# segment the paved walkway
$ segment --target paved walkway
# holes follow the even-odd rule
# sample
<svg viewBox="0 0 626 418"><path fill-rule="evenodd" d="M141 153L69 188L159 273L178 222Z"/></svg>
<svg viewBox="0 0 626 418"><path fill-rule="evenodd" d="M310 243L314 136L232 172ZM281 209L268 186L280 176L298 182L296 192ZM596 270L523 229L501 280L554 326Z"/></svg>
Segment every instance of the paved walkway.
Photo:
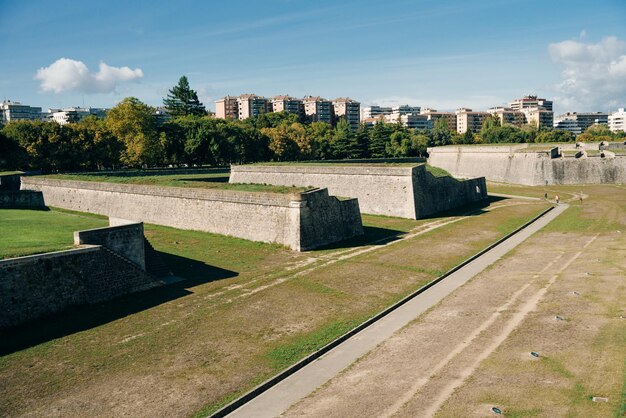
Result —
<svg viewBox="0 0 626 418"><path fill-rule="evenodd" d="M308 395L364 355L370 351L470 279L492 264L550 222L564 211L569 205L561 204L529 226L455 272L442 281L389 314L284 380L228 415L230 417L275 417L286 411L289 407Z"/></svg>

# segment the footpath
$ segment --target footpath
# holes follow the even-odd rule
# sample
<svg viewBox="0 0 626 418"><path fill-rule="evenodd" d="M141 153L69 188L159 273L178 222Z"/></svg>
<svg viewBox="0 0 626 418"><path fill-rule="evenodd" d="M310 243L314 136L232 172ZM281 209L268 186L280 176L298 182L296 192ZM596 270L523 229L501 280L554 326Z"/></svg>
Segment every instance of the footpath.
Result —
<svg viewBox="0 0 626 418"><path fill-rule="evenodd" d="M549 223L567 209L568 204L560 204L539 218L532 223L452 273L434 285L332 349L320 357L239 407L226 416L233 417L275 417L280 415L300 400L314 391L364 355L386 340L459 287L491 265ZM224 411L219 411L213 416L224 416Z"/></svg>

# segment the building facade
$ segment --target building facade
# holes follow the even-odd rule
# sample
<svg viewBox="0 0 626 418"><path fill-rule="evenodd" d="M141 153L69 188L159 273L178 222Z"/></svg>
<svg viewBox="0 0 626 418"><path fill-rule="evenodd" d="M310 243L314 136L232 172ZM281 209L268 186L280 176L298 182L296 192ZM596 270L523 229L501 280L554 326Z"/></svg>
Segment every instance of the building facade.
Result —
<svg viewBox="0 0 626 418"><path fill-rule="evenodd" d="M529 95L518 99L513 100L509 104L509 108L520 111L526 108L541 108L549 111L553 111L553 102L533 95Z"/></svg>
<svg viewBox="0 0 626 418"><path fill-rule="evenodd" d="M41 107L34 107L17 102L13 102L9 100L5 100L0 105L0 122L5 123L21 120L41 120L42 116L42 111Z"/></svg>
<svg viewBox="0 0 626 418"><path fill-rule="evenodd" d="M248 118L257 116L261 114L266 113L271 110L270 102L264 97L253 94L242 94L237 99L238 117L240 120L244 120Z"/></svg>
<svg viewBox="0 0 626 418"><path fill-rule="evenodd" d="M487 112L472 111L472 109L466 108L460 108L455 112L457 121L456 122L457 133L462 134L469 130L474 133L478 132L482 129L482 125L485 118L491 114Z"/></svg>
<svg viewBox="0 0 626 418"><path fill-rule="evenodd" d="M615 112L608 116L608 123L609 129L613 132L626 132L626 113L625 108L619 108L617 112Z"/></svg>
<svg viewBox="0 0 626 418"><path fill-rule="evenodd" d="M216 106L216 110L215 117L223 119L237 119L239 116L237 98L228 95L215 101Z"/></svg>
<svg viewBox="0 0 626 418"><path fill-rule="evenodd" d="M313 122L324 122L329 124L333 123L334 116L332 102L318 96L307 96L303 99L304 113L308 121Z"/></svg>
<svg viewBox="0 0 626 418"><path fill-rule="evenodd" d="M420 114L425 115L429 121L430 128L434 127L436 122L441 119L443 119L446 121L448 128L451 132L457 132L457 115L453 112L440 112L435 109L430 108L422 109Z"/></svg>
<svg viewBox="0 0 626 418"><path fill-rule="evenodd" d="M272 112L285 112L293 114L300 116L304 114L304 109L303 100L286 95L280 95L272 98L271 102Z"/></svg>
<svg viewBox="0 0 626 418"><path fill-rule="evenodd" d="M332 101L333 111L335 117L335 121L338 121L340 119L345 119L354 131L357 129L360 123L360 103L352 99L348 98L338 98Z"/></svg>
<svg viewBox="0 0 626 418"><path fill-rule="evenodd" d="M554 118L554 126L555 128L567 130L576 134L583 133L586 129L595 124L601 124L608 125L608 113L598 112L586 112L582 113L574 112L567 112L567 113L559 115ZM573 124L569 121L576 122Z"/></svg>
<svg viewBox="0 0 626 418"><path fill-rule="evenodd" d="M506 107L494 107L487 110L491 115L498 118L501 126L508 124L510 125L521 126L525 124L525 116L523 112Z"/></svg>

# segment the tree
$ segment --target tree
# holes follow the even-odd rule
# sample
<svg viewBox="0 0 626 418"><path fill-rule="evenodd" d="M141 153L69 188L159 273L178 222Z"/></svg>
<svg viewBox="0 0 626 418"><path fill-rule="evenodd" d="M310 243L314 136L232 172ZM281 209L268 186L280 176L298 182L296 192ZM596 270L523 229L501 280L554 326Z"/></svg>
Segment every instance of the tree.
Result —
<svg viewBox="0 0 626 418"><path fill-rule="evenodd" d="M558 129L550 130L544 131L539 132L535 140L535 142L547 143L552 142L573 142L576 138L574 134L568 131Z"/></svg>
<svg viewBox="0 0 626 418"><path fill-rule="evenodd" d="M333 152L334 158L344 159L347 158L358 158L359 152L356 137L349 124L345 119L340 119L337 123L332 137L331 146Z"/></svg>
<svg viewBox="0 0 626 418"><path fill-rule="evenodd" d="M162 162L163 156L163 149L157 131L155 119L153 113L153 109L136 98L129 97L124 99L108 112L105 120L106 126L124 145L124 149L121 155L121 162L128 165L133 166L155 165Z"/></svg>
<svg viewBox="0 0 626 418"><path fill-rule="evenodd" d="M199 100L196 92L190 88L187 76L181 76L177 85L170 89L167 97L163 99L164 106L172 117L193 115L202 116L206 115L206 110L203 104Z"/></svg>
<svg viewBox="0 0 626 418"><path fill-rule="evenodd" d="M370 131L369 146L369 153L372 158L383 158L387 156L386 153L387 143L389 142L389 138L391 134L391 130L387 123L380 121L373 125L373 127Z"/></svg>
<svg viewBox="0 0 626 418"><path fill-rule="evenodd" d="M447 120L445 118L441 118L436 120L435 124L431 132L432 141L434 146L442 146L451 144L452 134L448 126Z"/></svg>
<svg viewBox="0 0 626 418"><path fill-rule="evenodd" d="M24 149L19 144L17 141L6 136L3 131L0 130L0 170L6 170L26 168L28 157Z"/></svg>

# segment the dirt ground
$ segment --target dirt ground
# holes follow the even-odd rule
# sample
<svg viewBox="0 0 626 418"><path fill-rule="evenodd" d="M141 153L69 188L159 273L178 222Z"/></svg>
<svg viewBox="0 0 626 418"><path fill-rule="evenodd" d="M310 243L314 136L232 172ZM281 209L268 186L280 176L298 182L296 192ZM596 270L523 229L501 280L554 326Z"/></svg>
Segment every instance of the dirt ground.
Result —
<svg viewBox="0 0 626 418"><path fill-rule="evenodd" d="M273 254L253 267L234 271L237 275L207 282L181 283L89 308L89 312L77 311L38 325L44 328L57 327L63 330L62 334L0 357L0 416L188 416L212 410L329 341L494 241L516 225L520 224L545 208L545 203L509 199L496 202L475 216L455 216L410 222L415 226L395 240L294 255L284 252ZM87 326L68 327L81 313L95 316L96 322ZM176 236L176 245L194 247L182 236ZM380 218L381 226L398 222L393 218Z"/></svg>
<svg viewBox="0 0 626 418"><path fill-rule="evenodd" d="M439 304L359 360L315 392L288 410L283 416L345 417L376 416L429 417L471 417L496 416L490 408L497 407L507 416L576 417L619 416L623 393L626 350L626 300L626 209L626 195L614 187L585 188L589 200L580 208L575 207L553 226L549 226L445 299ZM593 402L593 396L608 398L608 402Z"/></svg>

